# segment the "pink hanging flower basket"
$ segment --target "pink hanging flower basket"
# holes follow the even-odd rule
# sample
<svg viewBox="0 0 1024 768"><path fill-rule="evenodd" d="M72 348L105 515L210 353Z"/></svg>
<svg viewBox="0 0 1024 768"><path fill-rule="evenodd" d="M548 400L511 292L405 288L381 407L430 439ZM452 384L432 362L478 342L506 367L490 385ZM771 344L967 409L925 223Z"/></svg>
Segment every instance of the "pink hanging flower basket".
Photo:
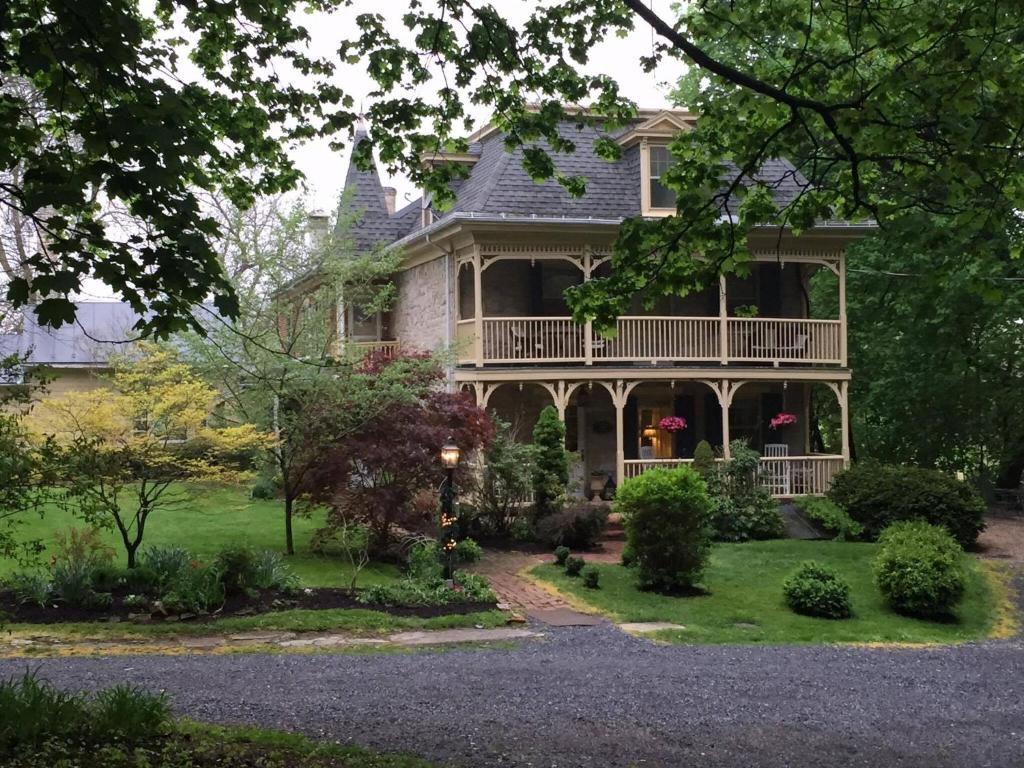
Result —
<svg viewBox="0 0 1024 768"><path fill-rule="evenodd" d="M668 432L673 433L687 428L687 423L684 418L676 416L669 416L660 420L659 424L659 428Z"/></svg>
<svg viewBox="0 0 1024 768"><path fill-rule="evenodd" d="M770 420L769 425L772 430L775 430L781 427L796 424L798 420L796 415L788 412L781 412Z"/></svg>

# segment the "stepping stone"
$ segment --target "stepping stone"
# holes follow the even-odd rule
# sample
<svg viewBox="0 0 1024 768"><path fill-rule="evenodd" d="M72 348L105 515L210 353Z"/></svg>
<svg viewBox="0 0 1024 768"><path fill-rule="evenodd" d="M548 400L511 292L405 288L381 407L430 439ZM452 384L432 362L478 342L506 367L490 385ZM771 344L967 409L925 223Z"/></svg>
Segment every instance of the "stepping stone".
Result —
<svg viewBox="0 0 1024 768"><path fill-rule="evenodd" d="M596 626L606 622L605 617L585 614L566 608L555 608L557 609L527 610L529 617L555 627L590 626Z"/></svg>
<svg viewBox="0 0 1024 768"><path fill-rule="evenodd" d="M630 633L651 633L666 630L684 630L686 626L667 622L635 622L633 623L625 623L617 625L621 630Z"/></svg>
<svg viewBox="0 0 1024 768"><path fill-rule="evenodd" d="M525 629L507 628L497 628L493 629L458 629L434 631L417 631L397 633L388 637L388 641L393 644L410 646L421 645L430 645L467 642L477 642L496 641L539 637L540 633Z"/></svg>

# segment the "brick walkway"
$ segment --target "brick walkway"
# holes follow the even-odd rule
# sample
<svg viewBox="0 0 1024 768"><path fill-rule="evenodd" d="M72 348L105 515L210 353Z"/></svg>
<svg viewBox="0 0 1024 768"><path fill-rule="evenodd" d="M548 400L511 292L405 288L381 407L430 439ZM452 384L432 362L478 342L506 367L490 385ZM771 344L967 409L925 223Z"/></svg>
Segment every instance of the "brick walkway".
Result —
<svg viewBox="0 0 1024 768"><path fill-rule="evenodd" d="M556 626L587 626L601 623L604 619L577 611L567 601L524 577L522 573L536 565L552 562L552 555L544 554L488 550L482 562L473 569L487 578L501 601L524 613L529 617ZM581 553L588 562L618 562L621 554L622 542L616 538L604 542L600 551Z"/></svg>

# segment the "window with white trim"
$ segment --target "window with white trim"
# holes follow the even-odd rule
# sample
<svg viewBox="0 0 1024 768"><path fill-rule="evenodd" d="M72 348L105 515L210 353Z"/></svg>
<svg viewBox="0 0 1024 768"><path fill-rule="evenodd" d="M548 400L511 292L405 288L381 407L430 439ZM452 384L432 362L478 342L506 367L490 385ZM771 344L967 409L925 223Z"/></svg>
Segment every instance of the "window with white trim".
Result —
<svg viewBox="0 0 1024 768"><path fill-rule="evenodd" d="M674 210L676 206L676 193L662 183L662 178L674 162L667 146L651 144L648 149L649 179L649 205L650 209Z"/></svg>

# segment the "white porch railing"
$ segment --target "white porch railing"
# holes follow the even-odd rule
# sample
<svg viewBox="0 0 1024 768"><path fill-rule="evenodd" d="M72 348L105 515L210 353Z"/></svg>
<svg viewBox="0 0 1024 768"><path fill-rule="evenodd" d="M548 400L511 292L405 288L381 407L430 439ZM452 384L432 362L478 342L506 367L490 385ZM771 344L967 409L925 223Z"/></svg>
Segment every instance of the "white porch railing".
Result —
<svg viewBox="0 0 1024 768"><path fill-rule="evenodd" d="M833 477L843 469L844 463L842 456L826 455L810 455L774 458L762 457L759 473L759 481L775 498L788 498L800 495L822 495L829 489ZM625 460L625 478L635 477L652 468L672 468L682 465L692 463L692 459L647 459L647 460Z"/></svg>
<svg viewBox="0 0 1024 768"><path fill-rule="evenodd" d="M349 340L344 342L344 350L346 354L357 358L361 358L375 352L382 352L388 357L393 357L399 353L400 349L400 342L396 340L354 341Z"/></svg>
<svg viewBox="0 0 1024 768"><path fill-rule="evenodd" d="M604 338L596 337L593 342L593 358L597 360L618 361L647 361L651 363L676 360L717 361L721 358L719 335L720 321L716 318L678 317L622 317L617 320L617 334L613 337Z"/></svg>
<svg viewBox="0 0 1024 768"><path fill-rule="evenodd" d="M778 364L782 362L795 362L813 364L841 364L840 335L842 331L840 320L753 318L729 318L728 323L728 359L738 361L768 361Z"/></svg>
<svg viewBox="0 0 1024 768"><path fill-rule="evenodd" d="M617 319L616 335L604 337L592 332L589 342L586 328L567 317L512 317L484 318L480 324L482 331L482 361L476 360L476 320L464 319L456 323L460 363L506 364L511 363L676 362L754 362L841 365L841 321L794 318L727 318L723 335L721 317L688 317L636 316Z"/></svg>

